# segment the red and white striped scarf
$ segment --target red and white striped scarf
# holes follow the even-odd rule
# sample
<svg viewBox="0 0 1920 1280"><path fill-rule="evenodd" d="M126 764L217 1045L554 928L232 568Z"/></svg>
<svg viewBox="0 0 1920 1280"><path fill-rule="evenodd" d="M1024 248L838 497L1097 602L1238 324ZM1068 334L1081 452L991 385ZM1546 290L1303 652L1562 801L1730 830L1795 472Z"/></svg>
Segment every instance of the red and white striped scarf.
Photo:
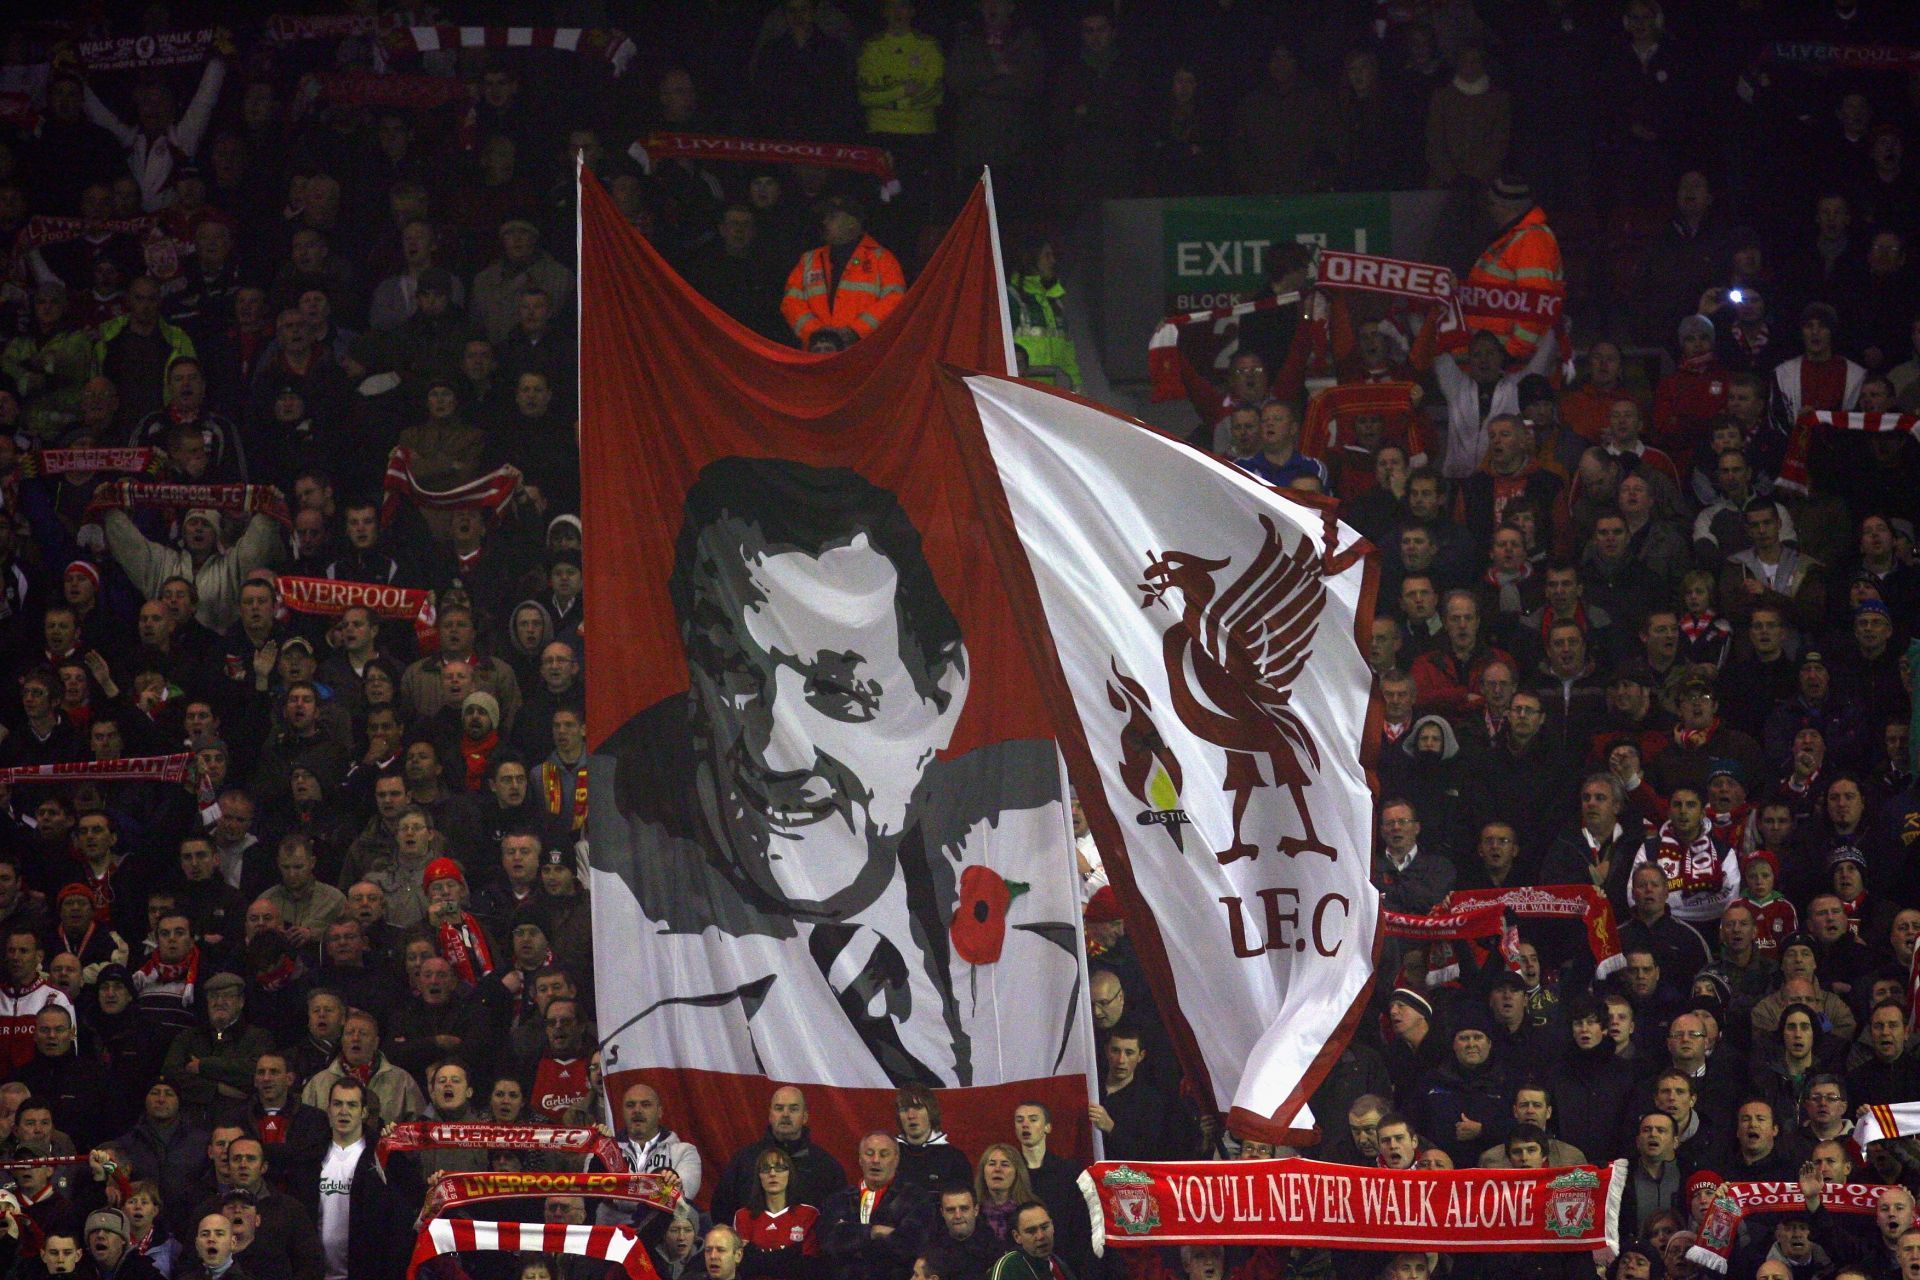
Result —
<svg viewBox="0 0 1920 1280"><path fill-rule="evenodd" d="M182 962L170 963L162 961L156 951L135 973L144 977L148 980L140 985L143 991L150 986L182 985L181 1001L184 1006L192 1006L201 962L201 950L197 944L190 948L186 958Z"/></svg>
<svg viewBox="0 0 1920 1280"><path fill-rule="evenodd" d="M390 453L382 487L384 494L381 511L381 524L388 525L397 514L402 503L409 502L418 507L441 510L479 510L493 516L522 484L518 473L505 466L447 490L426 490L414 477L411 450L397 445Z"/></svg>
<svg viewBox="0 0 1920 1280"><path fill-rule="evenodd" d="M1802 411L1795 424L1777 482L1779 486L1798 493L1806 493L1810 484L1808 462L1814 431L1819 428L1840 429L1873 433L1905 432L1920 440L1920 415L1913 414L1822 410Z"/></svg>
<svg viewBox="0 0 1920 1280"><path fill-rule="evenodd" d="M621 31L609 28L497 26L484 27L443 25L395 27L389 39L395 51L421 53L457 49L541 49L563 51L601 59L610 64L616 77L624 73L637 55L637 45Z"/></svg>
<svg viewBox="0 0 1920 1280"><path fill-rule="evenodd" d="M596 1259L623 1269L632 1280L657 1280L657 1275L632 1228L625 1224L595 1226L554 1223L495 1222L443 1217L432 1220L419 1232L407 1275L412 1278L425 1263L441 1254L492 1251L562 1254Z"/></svg>
<svg viewBox="0 0 1920 1280"><path fill-rule="evenodd" d="M440 952L463 982L470 987L476 986L479 980L494 970L495 962L483 929L471 914L463 912L460 925L444 924L439 927L438 937Z"/></svg>

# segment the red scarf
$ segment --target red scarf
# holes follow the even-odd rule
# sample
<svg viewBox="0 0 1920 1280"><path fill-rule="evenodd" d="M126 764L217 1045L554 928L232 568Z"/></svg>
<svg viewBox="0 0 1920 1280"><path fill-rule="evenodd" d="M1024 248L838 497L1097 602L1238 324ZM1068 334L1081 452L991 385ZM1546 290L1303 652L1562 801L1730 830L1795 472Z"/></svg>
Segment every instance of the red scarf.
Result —
<svg viewBox="0 0 1920 1280"><path fill-rule="evenodd" d="M375 1065L373 1061L358 1066L348 1063L343 1055L338 1064L344 1076L357 1080L361 1085L369 1086L373 1075Z"/></svg>
<svg viewBox="0 0 1920 1280"><path fill-rule="evenodd" d="M196 986L201 957L199 948L196 943L190 949L186 958L179 963L167 963L160 960L157 951L140 966L138 972L146 975L157 984L185 983L183 1001L191 1003Z"/></svg>
<svg viewBox="0 0 1920 1280"><path fill-rule="evenodd" d="M496 730L477 742L462 736L461 741L461 750L466 766L466 777L465 790L478 792L484 786L491 753L496 749L499 743L499 734Z"/></svg>
<svg viewBox="0 0 1920 1280"><path fill-rule="evenodd" d="M1720 727L1720 719L1716 716L1706 728L1697 730L1688 729L1682 724L1676 724L1673 733L1674 740L1677 746L1683 749L1702 749L1708 743Z"/></svg>
<svg viewBox="0 0 1920 1280"><path fill-rule="evenodd" d="M540 767L547 809L555 817L563 816L564 803L561 787L562 767L550 761ZM576 832L584 829L587 817L587 804L588 792L587 771L584 762L574 768L574 798L571 829Z"/></svg>
<svg viewBox="0 0 1920 1280"><path fill-rule="evenodd" d="M1483 580L1487 585L1498 588L1510 582L1517 583L1529 580L1533 575L1533 569L1530 562L1525 562L1521 570L1510 578L1503 578L1496 569L1490 567L1484 574Z"/></svg>
<svg viewBox="0 0 1920 1280"><path fill-rule="evenodd" d="M276 992L284 988L298 975L299 967L294 956L290 954L285 956L255 977L255 984L261 991Z"/></svg>
<svg viewBox="0 0 1920 1280"><path fill-rule="evenodd" d="M1690 640L1699 640L1711 632L1718 630L1727 630L1726 624L1711 609L1698 614L1688 613L1682 615L1679 622L1680 628L1685 636Z"/></svg>
<svg viewBox="0 0 1920 1280"><path fill-rule="evenodd" d="M1710 826L1705 828L1690 844L1683 845L1669 822L1659 829L1656 861L1667 877L1669 889L1675 891L1716 890L1722 883L1722 855L1714 843Z"/></svg>
<svg viewBox="0 0 1920 1280"><path fill-rule="evenodd" d="M444 924L440 926L438 938L440 952L464 983L470 987L475 986L480 979L493 971L495 964L484 932L472 914L463 912L460 925ZM466 935L471 935L472 942L470 947Z"/></svg>
<svg viewBox="0 0 1920 1280"><path fill-rule="evenodd" d="M1715 364L1715 357L1713 352L1709 351L1697 355L1684 357L1678 361L1678 367L1681 371L1692 374L1704 374L1712 370Z"/></svg>
<svg viewBox="0 0 1920 1280"><path fill-rule="evenodd" d="M1860 940L1860 931L1867 903L1867 894L1864 892L1850 900L1846 899L1841 900L1851 931L1856 941Z"/></svg>
<svg viewBox="0 0 1920 1280"><path fill-rule="evenodd" d="M1728 812L1719 811L1710 804L1706 806L1705 812L1711 829L1737 851L1744 845L1746 832L1752 809L1751 804L1741 803Z"/></svg>
<svg viewBox="0 0 1920 1280"><path fill-rule="evenodd" d="M115 897L112 886L112 878L117 865L110 863L106 871L97 877L93 875L86 858L75 849L70 855L78 865L80 881L89 891L93 902L93 921L95 925L111 923L111 912Z"/></svg>

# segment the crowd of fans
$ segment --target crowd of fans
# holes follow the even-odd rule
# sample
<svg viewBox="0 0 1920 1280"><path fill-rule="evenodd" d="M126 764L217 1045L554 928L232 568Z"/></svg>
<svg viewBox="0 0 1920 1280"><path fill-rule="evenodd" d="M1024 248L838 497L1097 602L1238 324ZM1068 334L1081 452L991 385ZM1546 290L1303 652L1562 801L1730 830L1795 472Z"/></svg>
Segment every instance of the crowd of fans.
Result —
<svg viewBox="0 0 1920 1280"><path fill-rule="evenodd" d="M1190 368L1195 440L1275 483L1331 492L1385 560L1369 656L1380 688L1378 883L1390 911L1426 913L1456 888L1589 883L1618 915L1625 968L1599 979L1583 932L1528 923L1516 954L1386 945L1371 1015L1312 1100L1326 1159L1395 1169L1630 1161L1616 1280L1686 1280L1704 1195L1724 1180L1800 1181L1806 1212L1748 1218L1730 1269L1736 1280L1920 1279L1911 1143L1849 1144L1855 1107L1920 1098L1909 985L1920 928L1920 801L1911 764L1920 446L1910 434L1809 430L1801 412L1920 408L1920 307L1906 253L1920 208L1904 142L1920 121L1913 13L1864 1L1676 7L1563 0L1292 4L1186 0L1110 5L783 3L544 6L625 26L636 54L625 74L560 49L393 54L377 34L269 40L258 13L144 12L148 30L229 18L201 64L89 73L70 41L124 30L10 14L0 131L0 648L0 768L192 753L186 780L0 785L0 1132L12 1182L6 1274L383 1280L403 1273L421 1194L437 1172L558 1165L497 1150L372 1157L381 1126L414 1118L608 1123L635 1168L678 1172L688 1202L640 1221L662 1277L1059 1280L1591 1275L1583 1256L1093 1251L1088 1214L1043 1106L1020 1105L997 1132L945 1134L936 1095L908 1087L854 1152L814 1146L800 1089L772 1092L765 1140L737 1153L694 1150L645 1083L605 1098L594 1048L592 935L580 854L586 808L572 161L584 159L630 221L715 303L767 338L831 351L880 325L982 163L994 166L1016 239L1009 298L1024 361L1076 385L1091 346L1068 326L1060 261L1074 215L1102 197L1447 188L1480 194L1493 278L1518 260L1569 297L1573 340L1507 323L1450 352L1405 304L1327 292L1247 319L1222 386ZM1198 1114L1095 850L1080 840L1101 1085L1088 1117L1121 1159L1273 1154ZM637 158L627 148L654 130L884 146L904 189L884 204L864 175ZM144 480L257 485L244 511L118 503L113 472L50 469L45 450L143 446ZM430 621L357 606L333 616L289 611L277 574L432 591ZM421 491L504 477L504 500L443 507L381 500L394 445ZM1335 382L1417 384L1403 411L1309 415L1306 394ZM1765 54L1776 39L1906 50L1862 71ZM468 1255L477 1277L600 1276L598 1261ZM627 1212L561 1196L502 1214L578 1222ZM1873 1217L1824 1209L1824 1184L1883 1182ZM1272 294L1309 285L1305 255L1278 252ZM473 5L459 21L527 21L526 5Z"/></svg>

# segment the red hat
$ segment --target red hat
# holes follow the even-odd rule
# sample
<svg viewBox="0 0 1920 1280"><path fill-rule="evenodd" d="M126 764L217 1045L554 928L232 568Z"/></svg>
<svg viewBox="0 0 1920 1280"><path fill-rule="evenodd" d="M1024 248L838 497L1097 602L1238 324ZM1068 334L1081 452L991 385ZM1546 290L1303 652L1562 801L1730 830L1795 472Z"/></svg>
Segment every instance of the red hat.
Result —
<svg viewBox="0 0 1920 1280"><path fill-rule="evenodd" d="M1111 886L1107 885L1102 887L1093 894L1086 906L1083 919L1091 923L1110 923L1123 921L1125 917L1122 911L1115 892Z"/></svg>
<svg viewBox="0 0 1920 1280"><path fill-rule="evenodd" d="M56 903L63 901L68 897L77 896L85 898L91 902L93 898L93 893L86 885L75 882L67 885L60 889L56 896Z"/></svg>
<svg viewBox="0 0 1920 1280"><path fill-rule="evenodd" d="M1702 1185L1717 1188L1724 1179L1716 1172L1709 1170L1699 1170L1692 1175L1684 1182L1683 1199L1690 1201L1697 1190Z"/></svg>
<svg viewBox="0 0 1920 1280"><path fill-rule="evenodd" d="M1742 860L1742 867L1756 861L1765 862L1772 870L1777 881L1780 873L1780 866L1778 856L1767 849L1762 848L1751 851Z"/></svg>
<svg viewBox="0 0 1920 1280"><path fill-rule="evenodd" d="M63 575L79 572L91 580L96 590L100 590L102 586L102 575L97 566L84 559L76 559L69 562L63 570Z"/></svg>
<svg viewBox="0 0 1920 1280"><path fill-rule="evenodd" d="M423 892L438 881L448 879L454 880L465 886L464 874L459 864L451 858L441 857L431 860L424 869L423 878Z"/></svg>

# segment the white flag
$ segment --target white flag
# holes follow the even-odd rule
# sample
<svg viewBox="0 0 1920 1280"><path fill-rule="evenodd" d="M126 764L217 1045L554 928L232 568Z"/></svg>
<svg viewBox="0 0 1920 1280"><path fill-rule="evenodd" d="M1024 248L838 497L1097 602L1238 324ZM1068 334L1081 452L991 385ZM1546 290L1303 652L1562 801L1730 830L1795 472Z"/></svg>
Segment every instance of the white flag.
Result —
<svg viewBox="0 0 1920 1280"><path fill-rule="evenodd" d="M1314 1120L1303 1104L1343 1049L1365 1004L1379 904L1369 879L1373 804L1360 754L1372 687L1360 640L1372 614L1365 543L1315 499L1297 500L1185 445L1066 395L1002 378L974 374L963 381L982 434L975 438L964 395L949 395L963 440L974 439L974 481L991 489L996 473L1012 523L996 547L1017 602L1028 565L1037 599L1026 600L1038 667L1087 816L1120 865L1107 864L1134 923L1151 925L1136 941L1176 1035L1198 1048L1216 1104L1241 1132L1303 1142Z"/></svg>

